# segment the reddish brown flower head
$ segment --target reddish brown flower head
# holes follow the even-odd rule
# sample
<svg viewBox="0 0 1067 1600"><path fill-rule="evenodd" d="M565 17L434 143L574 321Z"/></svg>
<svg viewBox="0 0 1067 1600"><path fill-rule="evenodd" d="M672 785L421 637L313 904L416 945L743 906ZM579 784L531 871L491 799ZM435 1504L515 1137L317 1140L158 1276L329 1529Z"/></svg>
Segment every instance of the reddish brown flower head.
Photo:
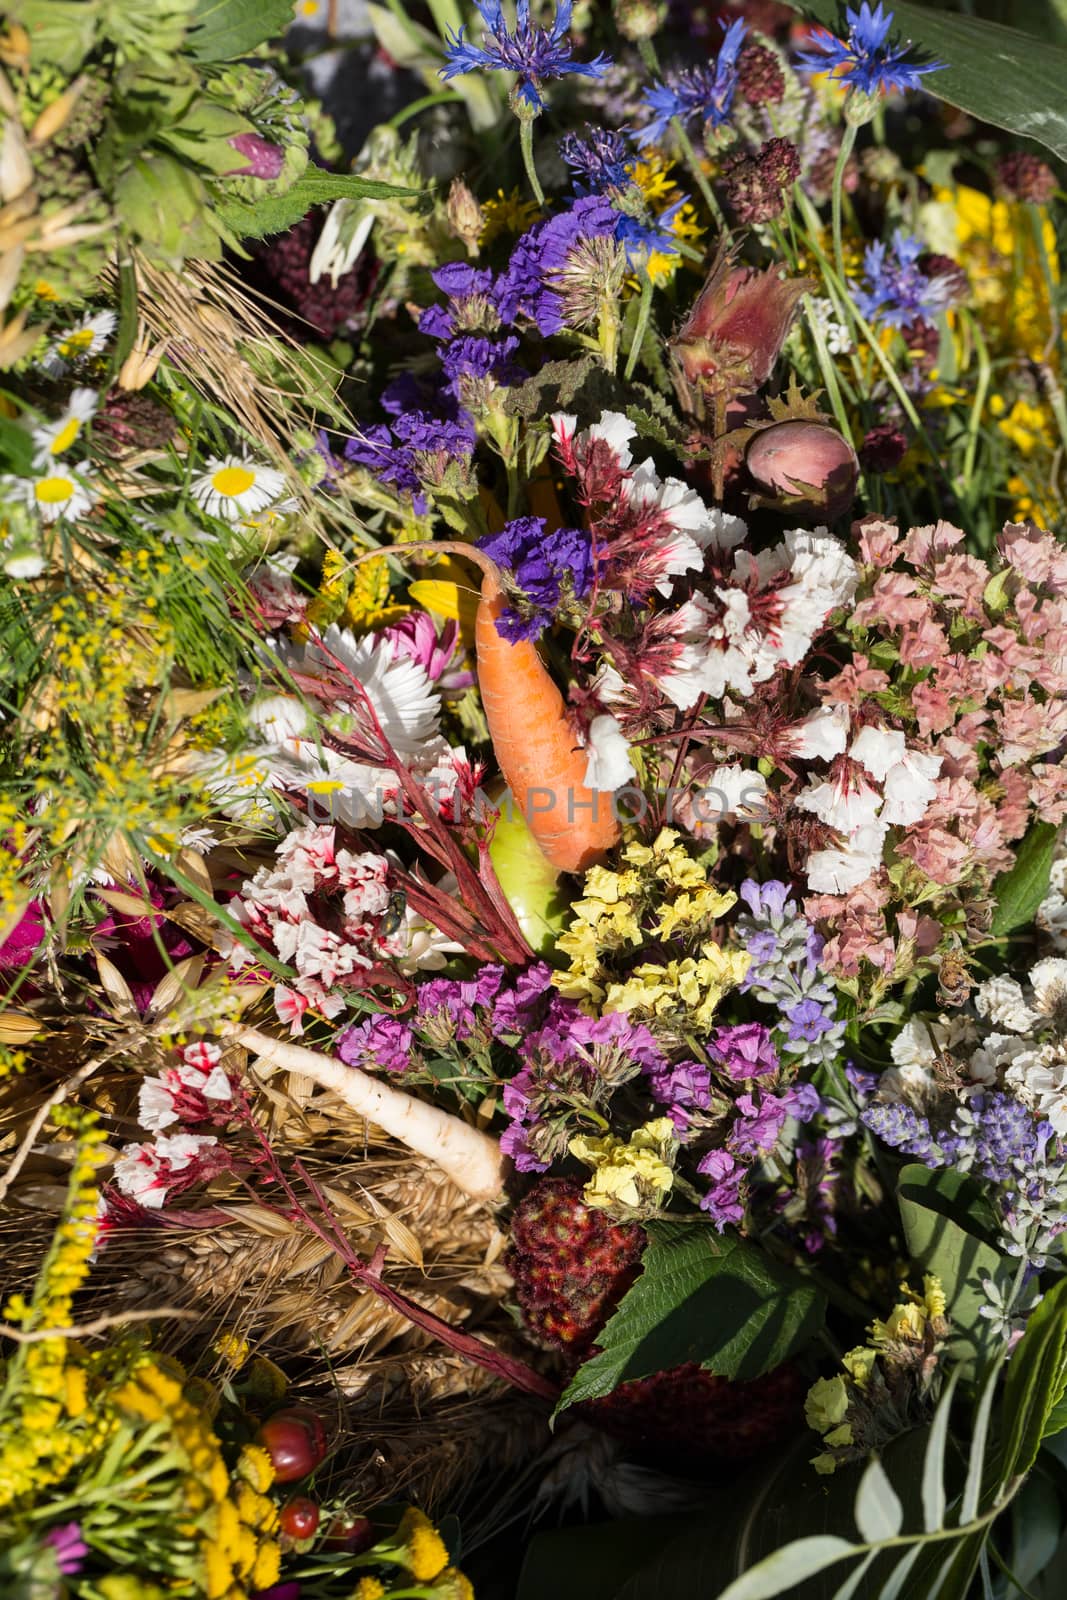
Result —
<svg viewBox="0 0 1067 1600"><path fill-rule="evenodd" d="M1047 163L1033 153L1020 151L1003 156L996 163L996 179L998 188L1009 198L1036 204L1048 204L1055 195L1059 186L1055 173Z"/></svg>
<svg viewBox="0 0 1067 1600"><path fill-rule="evenodd" d="M724 185L729 205L741 223L748 225L774 220L781 215L786 203L786 194L799 175L800 163L796 147L786 138L774 138L767 141L754 154L739 154L730 158L723 167Z"/></svg>
<svg viewBox="0 0 1067 1600"><path fill-rule="evenodd" d="M811 279L783 279L773 267L761 271L733 264L730 254L721 254L682 328L670 343L675 385L684 410L702 417L719 406L756 391L769 379L802 295L816 287Z"/></svg>
<svg viewBox="0 0 1067 1600"><path fill-rule="evenodd" d="M774 52L765 46L754 42L745 45L739 58L737 84L738 93L752 106L777 103L783 99L785 91L785 77L778 59Z"/></svg>

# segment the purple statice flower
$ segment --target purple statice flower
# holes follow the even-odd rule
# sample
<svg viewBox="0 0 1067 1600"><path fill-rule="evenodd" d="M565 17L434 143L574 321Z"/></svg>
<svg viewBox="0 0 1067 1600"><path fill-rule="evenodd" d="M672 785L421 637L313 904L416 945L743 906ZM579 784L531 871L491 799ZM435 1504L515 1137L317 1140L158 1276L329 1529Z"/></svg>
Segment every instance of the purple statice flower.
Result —
<svg viewBox="0 0 1067 1600"><path fill-rule="evenodd" d="M744 1218L744 1204L741 1191L747 1171L730 1151L723 1149L708 1151L698 1165L698 1173L713 1179L713 1185L700 1201L701 1208L709 1213L719 1232L729 1225L738 1226Z"/></svg>
<svg viewBox="0 0 1067 1600"><path fill-rule="evenodd" d="M521 381L527 375L514 359L519 348L519 338L513 334L497 339L474 333L458 335L444 346L441 353L441 366L450 392L463 404L476 405L481 394L498 386L508 386Z"/></svg>
<svg viewBox="0 0 1067 1600"><path fill-rule="evenodd" d="M936 61L921 64L906 59L912 47L909 40L895 46L886 43L893 20L893 12L884 12L881 1L873 8L864 0L858 11L848 6L846 13L849 30L847 41L841 40L822 27L812 29L809 48L798 54L797 63L799 69L814 73L828 72L831 77L847 87L869 95L891 91L904 92L920 88L920 77L927 73L943 69L944 64Z"/></svg>
<svg viewBox="0 0 1067 1600"><path fill-rule="evenodd" d="M563 298L552 286L553 277L565 268L570 254L580 240L596 237L614 237L620 215L606 198L600 195L587 195L578 199L567 209L532 226L516 243L507 268L498 281L494 294L494 300L503 323L510 324L521 314L532 320L542 335L546 337L561 331L565 324Z"/></svg>
<svg viewBox="0 0 1067 1600"><path fill-rule="evenodd" d="M790 1042L808 1041L812 1043L834 1029L837 1020L832 1008L828 1011L825 1003L821 1003L809 997L790 1005L784 1005L781 1010L789 1025L788 1037Z"/></svg>
<svg viewBox="0 0 1067 1600"><path fill-rule="evenodd" d="M867 247L864 257L865 286L849 281L853 300L861 315L869 321L878 322L887 327L901 328L917 320L930 320L951 303L955 293L952 281L947 275L929 276L919 264L926 248L921 240L899 229L893 235L892 250L883 241L874 241Z"/></svg>
<svg viewBox="0 0 1067 1600"><path fill-rule="evenodd" d="M84 1561L89 1552L89 1548L82 1538L80 1525L77 1521L53 1526L44 1537L43 1543L51 1547L59 1573L63 1576L74 1576L80 1571Z"/></svg>
<svg viewBox="0 0 1067 1600"><path fill-rule="evenodd" d="M797 1142L796 1161L799 1187L805 1204L806 1219L810 1228L804 1237L804 1245L809 1254L814 1255L821 1251L828 1240L836 1236L838 1228L835 1212L838 1190L841 1181L837 1163L841 1148L839 1142L823 1135L817 1135L813 1140Z"/></svg>
<svg viewBox="0 0 1067 1600"><path fill-rule="evenodd" d="M675 117L687 125L698 121L702 127L718 128L729 118L735 96L738 73L738 59L747 28L743 20L738 19L727 25L718 56L713 64L668 73L662 83L654 83L644 94L643 102L651 117L635 134L640 149L662 141Z"/></svg>
<svg viewBox="0 0 1067 1600"><path fill-rule="evenodd" d="M542 962L537 962L524 969L514 980L511 987L498 994L493 1006L492 1019L492 1030L494 1037L507 1039L513 1035L523 1036L541 1023L553 991L551 967Z"/></svg>
<svg viewBox="0 0 1067 1600"><path fill-rule="evenodd" d="M504 978L501 966L487 966L472 980L432 978L422 984L417 993L417 1012L421 1024L433 1022L435 1034L444 1028L450 1037L462 1040L470 1039L481 1027L477 1013L490 1007Z"/></svg>
<svg viewBox="0 0 1067 1600"><path fill-rule="evenodd" d="M421 516L427 509L427 501L422 491L424 482L439 482L450 462L468 462L475 446L475 432L470 419L452 420L421 411L399 413L390 424L372 424L344 444L344 456L349 462L368 468L378 479L412 495L413 508Z"/></svg>
<svg viewBox="0 0 1067 1600"><path fill-rule="evenodd" d="M718 1029L707 1044L708 1054L717 1067L737 1083L779 1071L780 1061L769 1029L761 1023L746 1023Z"/></svg>
<svg viewBox="0 0 1067 1600"><path fill-rule="evenodd" d="M246 164L229 172L224 176L248 176L271 181L276 180L281 174L285 161L285 149L254 132L248 132L229 137L228 144L244 157Z"/></svg>
<svg viewBox="0 0 1067 1600"><path fill-rule="evenodd" d="M666 1107L680 1139L689 1132L692 1112L707 1110L710 1104L710 1072L707 1066L695 1061L683 1061L648 1073L649 1087L654 1098Z"/></svg>
<svg viewBox="0 0 1067 1600"><path fill-rule="evenodd" d="M567 133L559 142L559 154L570 169L577 193L584 195L602 192L609 189L622 189L629 185L633 159L629 151L625 131L588 126L585 139L575 132Z"/></svg>
<svg viewBox="0 0 1067 1600"><path fill-rule="evenodd" d="M581 600L592 586L594 560L590 535L582 530L561 527L546 535L544 517L522 517L508 522L500 532L481 541L480 547L502 568L509 572L524 599L518 606L507 606L495 623L499 634L511 641L538 638L551 623L566 592Z"/></svg>
<svg viewBox="0 0 1067 1600"><path fill-rule="evenodd" d="M439 339L448 339L462 331L492 331L499 326L500 319L493 300L494 274L488 269L477 269L464 262L449 262L432 272L434 284L447 295L450 305L432 305L422 313L419 323L419 331Z"/></svg>
<svg viewBox="0 0 1067 1600"><path fill-rule="evenodd" d="M567 34L571 23L572 0L560 0L551 29L531 27L529 0L517 0L515 30L509 31L500 0L476 0L476 5L486 29L480 48L465 39L463 27L446 38L448 62L439 75L446 80L478 69L511 71L519 75L515 93L520 101L536 115L542 110L544 103L540 90L544 80L573 75L601 77L610 64L609 58L601 54L586 64L574 60Z"/></svg>
<svg viewBox="0 0 1067 1600"><path fill-rule="evenodd" d="M385 1015L377 1015L346 1029L337 1039L337 1054L346 1065L369 1069L376 1068L396 1073L404 1073L411 1064L414 1033L411 1023L401 1018Z"/></svg>

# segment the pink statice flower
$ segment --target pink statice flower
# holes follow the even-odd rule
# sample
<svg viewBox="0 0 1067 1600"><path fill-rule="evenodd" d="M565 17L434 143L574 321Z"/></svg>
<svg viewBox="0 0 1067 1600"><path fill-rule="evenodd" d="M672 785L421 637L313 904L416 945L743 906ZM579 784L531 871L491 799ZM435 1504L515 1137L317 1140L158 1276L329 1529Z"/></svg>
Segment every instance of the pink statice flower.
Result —
<svg viewBox="0 0 1067 1600"><path fill-rule="evenodd" d="M119 1191L148 1209L160 1209L172 1194L189 1188L230 1168L232 1159L214 1136L181 1133L173 1135L159 1134L152 1144L132 1144L125 1146L114 1166L114 1179Z"/></svg>

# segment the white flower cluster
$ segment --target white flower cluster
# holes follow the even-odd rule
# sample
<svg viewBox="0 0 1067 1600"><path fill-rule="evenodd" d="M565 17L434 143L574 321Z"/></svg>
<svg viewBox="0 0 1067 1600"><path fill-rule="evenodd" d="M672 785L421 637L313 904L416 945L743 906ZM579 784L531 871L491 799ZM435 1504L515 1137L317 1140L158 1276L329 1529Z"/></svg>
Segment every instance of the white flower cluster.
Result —
<svg viewBox="0 0 1067 1600"><path fill-rule="evenodd" d="M1028 971L1026 987L1007 974L991 978L979 986L973 995L973 1016L963 1015L929 1024L914 1018L898 1034L890 1047L894 1065L879 1081L879 1098L921 1100L934 1083L932 1069L939 1055L948 1054L961 1064L975 1086L1006 1089L1052 1126L1058 1135L1067 1137L1067 958L1049 957L1039 961Z"/></svg>
<svg viewBox="0 0 1067 1600"><path fill-rule="evenodd" d="M921 820L936 794L935 780L941 771L941 758L908 748L903 732L866 725L849 742L850 720L847 706L824 707L807 719L807 726L794 730L795 753L808 759L845 756L836 762L829 778L811 782L798 796L796 804L845 836L843 846L815 851L807 858L808 886L817 893L846 894L857 888L880 868L886 835L891 826L909 826Z"/></svg>
<svg viewBox="0 0 1067 1600"><path fill-rule="evenodd" d="M1038 910L1036 918L1037 925L1048 937L1054 950L1067 952L1067 834L1060 838L1052 868L1048 891Z"/></svg>
<svg viewBox="0 0 1067 1600"><path fill-rule="evenodd" d="M275 1008L294 1034L302 1033L304 1012L313 1008L322 1016L334 1017L344 1009L343 995L332 992L341 979L386 959L405 972L439 968L460 948L410 909L402 896L393 896L390 885L391 859L382 853L335 850L335 828L310 824L290 832L277 848L275 864L258 869L229 907L231 914L282 962L295 968L294 984L275 986ZM228 957L238 967L255 959L249 950L235 941Z"/></svg>
<svg viewBox="0 0 1067 1600"><path fill-rule="evenodd" d="M114 1180L119 1191L148 1209L162 1208L170 1189L209 1174L220 1144L215 1136L184 1132L165 1134L162 1130L175 1124L228 1121L238 1083L222 1068L220 1047L200 1040L182 1049L180 1065L163 1069L157 1077L144 1079L139 1093L139 1125L157 1136L152 1143L127 1144L114 1165Z"/></svg>

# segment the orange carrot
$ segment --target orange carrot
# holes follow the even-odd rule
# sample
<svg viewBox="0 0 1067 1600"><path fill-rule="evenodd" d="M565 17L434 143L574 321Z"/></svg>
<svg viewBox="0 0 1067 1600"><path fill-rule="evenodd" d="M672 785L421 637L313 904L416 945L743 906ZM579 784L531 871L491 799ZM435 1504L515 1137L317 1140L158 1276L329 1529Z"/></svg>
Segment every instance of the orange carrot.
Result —
<svg viewBox="0 0 1067 1600"><path fill-rule="evenodd" d="M568 716L563 698L532 641L509 642L497 631L496 622L508 604L498 566L478 548L450 540L423 544L406 544L373 554L453 554L472 561L482 573L481 594L474 627L479 688L497 763L530 830L550 863L562 872L581 872L598 860L617 840L620 832L610 793L590 790L585 784L586 756Z"/></svg>

